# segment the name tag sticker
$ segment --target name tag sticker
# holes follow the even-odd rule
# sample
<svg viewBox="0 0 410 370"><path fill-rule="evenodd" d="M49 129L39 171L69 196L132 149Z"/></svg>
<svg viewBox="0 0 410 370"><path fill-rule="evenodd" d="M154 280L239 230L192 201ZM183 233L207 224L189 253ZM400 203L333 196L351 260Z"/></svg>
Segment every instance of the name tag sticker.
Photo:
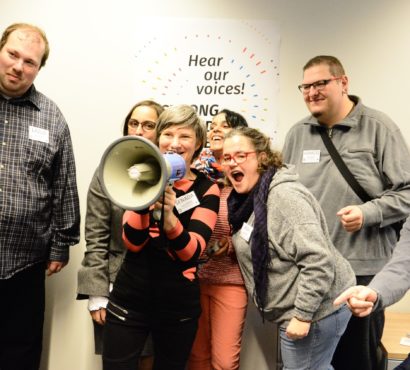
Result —
<svg viewBox="0 0 410 370"><path fill-rule="evenodd" d="M48 130L32 126L29 126L29 139L46 143L49 143L49 132Z"/></svg>
<svg viewBox="0 0 410 370"><path fill-rule="evenodd" d="M196 195L194 191L192 191L176 199L176 203L175 206L179 214L180 214L197 206L200 204Z"/></svg>
<svg viewBox="0 0 410 370"><path fill-rule="evenodd" d="M245 241L249 242L253 229L253 227L248 224L244 222L242 227L240 231L240 235Z"/></svg>
<svg viewBox="0 0 410 370"><path fill-rule="evenodd" d="M319 163L320 161L320 150L304 150L303 152L302 163Z"/></svg>

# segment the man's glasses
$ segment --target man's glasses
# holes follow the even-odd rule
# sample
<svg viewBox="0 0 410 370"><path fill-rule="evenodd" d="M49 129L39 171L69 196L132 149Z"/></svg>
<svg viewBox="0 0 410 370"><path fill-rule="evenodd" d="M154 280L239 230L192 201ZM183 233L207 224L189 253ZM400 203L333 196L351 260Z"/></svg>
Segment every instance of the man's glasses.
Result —
<svg viewBox="0 0 410 370"><path fill-rule="evenodd" d="M329 79L320 80L310 84L304 84L298 85L298 89L304 94L308 94L309 93L311 88L313 87L313 89L317 91L321 91L332 81L341 79L344 76L339 76L341 77L333 77Z"/></svg>
<svg viewBox="0 0 410 370"><path fill-rule="evenodd" d="M128 128L135 130L137 130L139 125L141 125L142 130L146 132L148 131L152 131L155 129L156 125L156 123L155 122L147 121L141 122L141 123L136 120L132 119L131 118L128 122Z"/></svg>
<svg viewBox="0 0 410 370"><path fill-rule="evenodd" d="M238 152L232 155L232 156L228 154L224 154L222 158L221 163L223 165L228 165L230 164L232 160L237 164L239 164L244 163L247 159L248 155L251 154L256 153L256 151L252 151L248 152Z"/></svg>

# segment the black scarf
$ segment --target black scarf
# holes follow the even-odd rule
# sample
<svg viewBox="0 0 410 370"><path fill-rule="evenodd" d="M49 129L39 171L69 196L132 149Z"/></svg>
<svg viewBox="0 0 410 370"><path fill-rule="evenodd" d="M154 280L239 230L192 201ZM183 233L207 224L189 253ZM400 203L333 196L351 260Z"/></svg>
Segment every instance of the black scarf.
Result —
<svg viewBox="0 0 410 370"><path fill-rule="evenodd" d="M228 199L228 218L232 228L232 234L241 229L243 223L247 221L254 211L255 217L254 226L250 242L255 288L255 290L253 294L259 309L263 314L264 306L265 308L268 283L268 277L267 270L271 260L268 247L267 216L267 207L266 207L270 184L276 172L276 168L272 167L269 170L262 174L258 182L252 191L247 194L239 194L233 189Z"/></svg>

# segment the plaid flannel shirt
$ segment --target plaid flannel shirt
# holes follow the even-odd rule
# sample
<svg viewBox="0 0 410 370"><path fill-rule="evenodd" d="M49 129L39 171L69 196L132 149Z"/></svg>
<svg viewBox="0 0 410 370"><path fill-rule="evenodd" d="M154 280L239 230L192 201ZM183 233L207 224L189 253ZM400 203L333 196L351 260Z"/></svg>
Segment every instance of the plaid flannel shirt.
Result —
<svg viewBox="0 0 410 370"><path fill-rule="evenodd" d="M24 96L17 98L6 98L0 95L0 279L6 279L18 272L39 262L51 261L68 261L70 245L78 244L80 218L74 157L68 125L56 104L38 91L32 86Z"/></svg>

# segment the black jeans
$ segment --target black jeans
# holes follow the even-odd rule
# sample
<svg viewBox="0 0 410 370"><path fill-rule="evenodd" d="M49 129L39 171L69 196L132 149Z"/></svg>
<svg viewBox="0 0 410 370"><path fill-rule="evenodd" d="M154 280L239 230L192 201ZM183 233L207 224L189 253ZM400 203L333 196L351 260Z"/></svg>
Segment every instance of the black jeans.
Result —
<svg viewBox="0 0 410 370"><path fill-rule="evenodd" d="M380 344L384 326L384 310L372 312L369 316L362 318L352 316L345 331L340 340L333 357L332 364L335 370L379 370L381 365L380 350ZM357 276L357 285L368 285L374 276Z"/></svg>
<svg viewBox="0 0 410 370"><path fill-rule="evenodd" d="M41 263L26 269L5 280L0 280L0 296L2 301L0 307L0 370L38 370L41 356L43 328L45 304L45 265Z"/></svg>
<svg viewBox="0 0 410 370"><path fill-rule="evenodd" d="M136 370L140 355L147 337L151 331L152 334L154 349L154 363L153 370L184 370L187 362L196 333L198 325L198 317L193 318L189 317L181 319L175 319L157 317L153 317L149 314L132 311L116 303L110 301L107 307L107 315L104 333L103 348L103 370Z"/></svg>

